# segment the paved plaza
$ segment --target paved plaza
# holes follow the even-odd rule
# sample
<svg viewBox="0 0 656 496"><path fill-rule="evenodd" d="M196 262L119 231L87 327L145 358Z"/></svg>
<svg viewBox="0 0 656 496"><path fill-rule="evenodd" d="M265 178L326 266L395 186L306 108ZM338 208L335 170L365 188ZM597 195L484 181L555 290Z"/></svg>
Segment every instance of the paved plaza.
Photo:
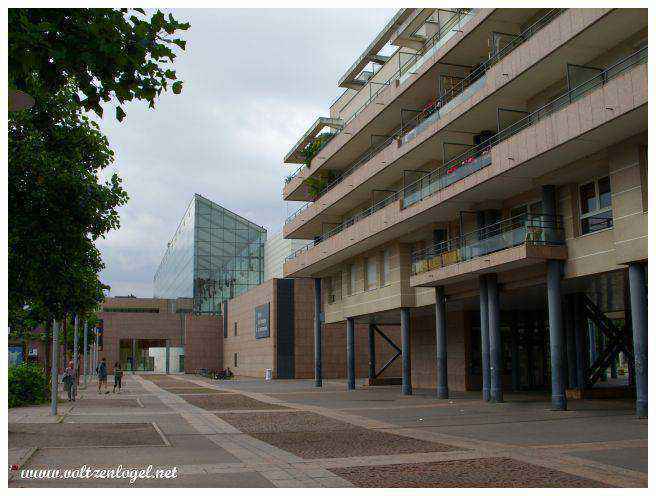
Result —
<svg viewBox="0 0 656 496"><path fill-rule="evenodd" d="M428 391L417 391L413 396L400 396L399 386L362 387L348 393L342 381L324 381L324 388L315 388L312 381L297 380L268 382L252 379L217 381L191 375L125 375L122 394L100 395L90 386L75 403L62 402L57 418L50 417L48 406L9 409L9 462L24 468L75 469L85 464L92 468L178 467L177 479L140 479L134 486L189 487L633 487L647 487L647 420L635 418L633 401L615 400L570 401L568 412L549 411L549 397L535 394L507 394L505 404L485 404L478 393L455 394L451 400L438 400ZM88 486L130 486L129 480L89 479L23 480L17 470L10 472L9 487Z"/></svg>

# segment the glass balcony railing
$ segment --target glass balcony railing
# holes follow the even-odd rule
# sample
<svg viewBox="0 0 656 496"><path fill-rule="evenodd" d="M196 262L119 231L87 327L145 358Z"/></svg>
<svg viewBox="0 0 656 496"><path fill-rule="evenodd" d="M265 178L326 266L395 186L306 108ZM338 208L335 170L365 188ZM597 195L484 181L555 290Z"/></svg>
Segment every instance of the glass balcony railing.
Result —
<svg viewBox="0 0 656 496"><path fill-rule="evenodd" d="M615 63L592 78L568 90L567 92L500 131L492 137L447 161L444 165L384 199L343 223L334 229L316 238L315 241L288 256L288 260L309 249L313 246L340 232L345 228L396 201L402 199L400 209L409 207L491 164L491 148L566 106L638 65L648 62L648 46L646 45L637 51Z"/></svg>
<svg viewBox="0 0 656 496"><path fill-rule="evenodd" d="M541 18L498 50L490 55L489 59L477 67L465 78L444 92L409 121L405 123L391 134L387 140L373 146L364 153L357 161L328 184L316 197L320 197L396 140L401 140L401 144L405 144L411 141L432 124L450 112L461 103L469 99L485 85L487 70L540 30L566 9L552 9ZM461 26L473 16L473 9L455 16L441 29L445 37L451 37L446 33L447 27L454 33L458 31L452 28L456 25ZM286 219L285 224L290 222L313 203L309 202L301 207ZM385 84L409 70L410 64L407 60L392 77ZM424 46L437 46L438 33ZM304 168L303 164L293 175L286 178L286 184ZM383 88L379 89L368 102L372 101Z"/></svg>
<svg viewBox="0 0 656 496"><path fill-rule="evenodd" d="M561 245L565 243L562 216L523 214L487 226L483 228L443 242L434 244L427 248L412 253L412 274L414 275L470 260L509 248L525 244L540 245Z"/></svg>

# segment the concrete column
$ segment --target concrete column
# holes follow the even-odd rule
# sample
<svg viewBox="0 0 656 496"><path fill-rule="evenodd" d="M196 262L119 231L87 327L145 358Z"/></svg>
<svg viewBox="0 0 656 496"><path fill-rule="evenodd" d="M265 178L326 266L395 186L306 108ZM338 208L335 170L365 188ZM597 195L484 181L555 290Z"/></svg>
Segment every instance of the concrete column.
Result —
<svg viewBox="0 0 656 496"><path fill-rule="evenodd" d="M511 353L512 369L511 373L512 381L512 388L514 391L518 391L520 387L519 366L519 351L518 334L517 313L513 311L510 328L511 344Z"/></svg>
<svg viewBox="0 0 656 496"><path fill-rule="evenodd" d="M132 340L132 365L131 363L132 373L134 374L137 368L137 363L136 350L137 352L136 340L134 337Z"/></svg>
<svg viewBox="0 0 656 496"><path fill-rule="evenodd" d="M51 407L50 416L57 416L58 386L58 368L59 344L58 346L59 325L57 321L53 321L52 338L51 373Z"/></svg>
<svg viewBox="0 0 656 496"><path fill-rule="evenodd" d="M564 344L564 337L562 319L561 280L561 262L557 260L548 260L547 265L547 288L549 323L550 353L551 359L551 399L552 409L557 410L566 410L567 404L565 393L565 385L564 362L565 355Z"/></svg>
<svg viewBox="0 0 656 496"><path fill-rule="evenodd" d="M490 346L488 321L489 317L488 306L488 290L487 277L484 275L479 277L480 299L480 318L481 340L481 347L482 359L481 363L482 373L482 383L483 397L484 401L490 401Z"/></svg>
<svg viewBox="0 0 656 496"><path fill-rule="evenodd" d="M74 331L73 356L74 368L77 377L78 365L78 346L79 342L78 333L79 321L77 313L74 319Z"/></svg>
<svg viewBox="0 0 656 496"><path fill-rule="evenodd" d="M441 399L449 398L448 383L447 356L447 340L446 317L446 308L444 286L435 286L435 295L436 301L435 305L436 321L436 359L437 381L437 397Z"/></svg>
<svg viewBox="0 0 656 496"><path fill-rule="evenodd" d="M347 390L355 390L355 330L354 317L348 317L346 329L347 333Z"/></svg>
<svg viewBox="0 0 656 496"><path fill-rule="evenodd" d="M575 337L576 356L577 368L577 387L583 389L587 387L587 377L588 365L586 359L587 354L586 354L584 322L582 316L582 306L581 295L577 294L573 297L574 308L573 308L575 331L574 329Z"/></svg>
<svg viewBox="0 0 656 496"><path fill-rule="evenodd" d="M631 314L633 330L633 343L635 363L636 407L636 413L638 417L648 417L648 361L647 348L648 344L647 293L646 277L644 265L632 262L629 266L629 281Z"/></svg>
<svg viewBox="0 0 656 496"><path fill-rule="evenodd" d="M596 329L594 324L589 318L587 322L588 326L589 353L589 363L592 365L597 358L597 350Z"/></svg>
<svg viewBox="0 0 656 496"><path fill-rule="evenodd" d="M568 381L568 388L578 388L576 341L575 333L574 302L573 295L567 295L567 301L566 324L565 328L566 336L566 345Z"/></svg>
<svg viewBox="0 0 656 496"><path fill-rule="evenodd" d="M410 343L410 312L409 308L401 308L401 323L402 345L402 395L412 395L411 372Z"/></svg>
<svg viewBox="0 0 656 496"><path fill-rule="evenodd" d="M314 346L315 380L315 387L322 387L322 358L321 315L321 278L314 278L315 287L314 310L315 311L314 318Z"/></svg>
<svg viewBox="0 0 656 496"><path fill-rule="evenodd" d="M85 389L87 385L88 376L87 378L88 370L88 349L87 351L88 343L88 335L87 337L88 327L86 319L83 326L83 382Z"/></svg>
<svg viewBox="0 0 656 496"><path fill-rule="evenodd" d="M166 347L165 362L165 366L166 374L170 374L170 339L166 339Z"/></svg>
<svg viewBox="0 0 656 496"><path fill-rule="evenodd" d="M376 372L376 355L375 336L375 332L373 324L369 324L368 329L369 358L369 379L374 379Z"/></svg>
<svg viewBox="0 0 656 496"><path fill-rule="evenodd" d="M488 299L488 312L490 367L490 396L492 402L503 402L502 367L502 349L500 325L500 311L497 274L489 274L487 287Z"/></svg>

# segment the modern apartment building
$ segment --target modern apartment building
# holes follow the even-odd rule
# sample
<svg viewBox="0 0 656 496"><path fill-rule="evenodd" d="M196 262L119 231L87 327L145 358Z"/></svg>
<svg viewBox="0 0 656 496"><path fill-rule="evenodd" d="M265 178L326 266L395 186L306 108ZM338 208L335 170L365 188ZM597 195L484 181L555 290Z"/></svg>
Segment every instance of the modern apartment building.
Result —
<svg viewBox="0 0 656 496"><path fill-rule="evenodd" d="M303 164L284 182L284 200L308 202L285 221L285 238L314 240L287 258L283 276L315 278L315 343L320 343L323 325L346 321L349 388L354 388L354 325L397 325L401 327L403 394L412 394L412 388L434 388L441 398L453 390L482 390L485 400L502 401L504 390L550 389L554 409L566 409L567 394L587 394L626 364L625 384L614 377L606 381L637 391L637 413L647 413L647 11L643 9L400 9L338 81L344 92L331 104L329 116L318 117L285 157L285 162ZM315 380L321 385L321 346L315 345Z"/></svg>

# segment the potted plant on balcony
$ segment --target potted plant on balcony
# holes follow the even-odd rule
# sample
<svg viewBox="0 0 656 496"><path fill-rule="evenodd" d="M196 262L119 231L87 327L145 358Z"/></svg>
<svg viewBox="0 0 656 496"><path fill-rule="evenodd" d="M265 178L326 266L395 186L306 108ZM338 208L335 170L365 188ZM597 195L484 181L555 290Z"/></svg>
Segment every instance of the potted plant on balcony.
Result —
<svg viewBox="0 0 656 496"><path fill-rule="evenodd" d="M312 160L325 145L334 135L334 133L326 132L318 135L302 150L301 155L303 156L305 165L309 168Z"/></svg>
<svg viewBox="0 0 656 496"><path fill-rule="evenodd" d="M327 185L331 183L337 176L337 172L328 170L330 171L324 171L319 174L318 177L310 177L306 179L306 183L308 188L308 192L312 198L312 201L315 201L322 193L325 189Z"/></svg>

